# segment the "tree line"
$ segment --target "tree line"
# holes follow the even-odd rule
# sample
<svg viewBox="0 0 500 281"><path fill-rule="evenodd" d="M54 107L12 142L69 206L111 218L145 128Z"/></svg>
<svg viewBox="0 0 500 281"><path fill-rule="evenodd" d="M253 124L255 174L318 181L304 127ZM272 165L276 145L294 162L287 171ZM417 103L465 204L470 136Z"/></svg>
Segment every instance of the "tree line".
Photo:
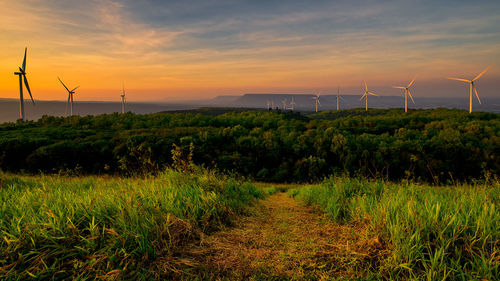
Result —
<svg viewBox="0 0 500 281"><path fill-rule="evenodd" d="M172 164L172 157L177 158L187 155L195 164L263 181L284 182L296 182L317 181L330 174L341 174L398 180L405 179L433 182L464 181L498 175L500 168L500 114L478 112L470 114L461 110L442 109L424 110L412 110L405 114L397 109L385 109L328 111L306 115L292 112L253 111L210 114L210 110L203 109L204 114L193 112L138 115L130 113L64 117L45 116L37 121L0 124L0 169L12 172L43 173L122 174L154 173Z"/></svg>

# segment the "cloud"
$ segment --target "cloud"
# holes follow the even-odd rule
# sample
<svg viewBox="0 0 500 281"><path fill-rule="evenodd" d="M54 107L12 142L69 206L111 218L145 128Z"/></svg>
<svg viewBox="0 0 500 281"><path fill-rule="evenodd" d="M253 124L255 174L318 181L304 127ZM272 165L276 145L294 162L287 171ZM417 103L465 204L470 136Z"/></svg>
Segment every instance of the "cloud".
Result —
<svg viewBox="0 0 500 281"><path fill-rule="evenodd" d="M254 85L274 87L284 86L309 87L313 85L341 81L354 84L367 77L384 83L396 79L404 79L416 72L423 72L422 81L459 68L464 75L492 62L500 64L500 18L500 1L478 1L471 3L464 1L322 1L196 0L192 1L126 0L79 1L73 0L0 1L0 11L10 11L0 18L0 51L7 56L0 58L0 74L13 72L7 66L18 64L19 50L28 44L35 54L33 70L43 72L47 79L39 81L49 89L56 71L62 70L84 83L106 88L106 84L121 84L122 79L135 80L131 84L136 87L159 88L241 87L250 88ZM492 69L489 75L500 77L500 71Z"/></svg>

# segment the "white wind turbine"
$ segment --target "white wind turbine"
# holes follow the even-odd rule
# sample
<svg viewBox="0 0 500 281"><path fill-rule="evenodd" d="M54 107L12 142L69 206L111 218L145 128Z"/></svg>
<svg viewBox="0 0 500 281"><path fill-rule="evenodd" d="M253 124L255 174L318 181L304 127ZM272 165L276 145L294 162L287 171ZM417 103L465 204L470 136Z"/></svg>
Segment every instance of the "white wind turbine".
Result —
<svg viewBox="0 0 500 281"><path fill-rule="evenodd" d="M283 110L286 110L287 108L286 109L287 99L283 99L282 102Z"/></svg>
<svg viewBox="0 0 500 281"><path fill-rule="evenodd" d="M20 97L20 119L25 120L24 102L23 93L23 81L24 79L24 84L30 96L33 103L34 105L35 103L31 93L26 75L26 62L27 48L25 48L25 52L23 61L22 65L22 69L20 66L19 68L19 72L14 72L14 74L19 76Z"/></svg>
<svg viewBox="0 0 500 281"><path fill-rule="evenodd" d="M393 88L397 88L402 89L404 90L405 106L405 113L407 112L408 104L408 100L407 98L409 95L414 105L415 103L409 89L410 87L414 82L416 78L415 76L411 82L410 82L408 86L404 87L405 86L393 86Z"/></svg>
<svg viewBox="0 0 500 281"><path fill-rule="evenodd" d="M319 100L319 98L321 94L320 91L319 93L315 95L312 99L315 100L315 112L318 112L318 105L321 106L321 104Z"/></svg>
<svg viewBox="0 0 500 281"><path fill-rule="evenodd" d="M365 87L365 91L361 98L360 97L360 102L364 97L365 99L365 109L367 112L368 108L368 104L367 99L368 101L368 95L378 96L378 95L369 91L368 92L368 88L366 82L367 81L364 81Z"/></svg>
<svg viewBox="0 0 500 281"><path fill-rule="evenodd" d="M340 95L340 87L338 87L337 98L337 110L338 112L340 108L339 105L339 101L340 99L344 100Z"/></svg>
<svg viewBox="0 0 500 281"><path fill-rule="evenodd" d="M453 77L448 78L448 79L466 82L469 83L470 83L470 103L469 112L472 113L473 94L473 90L480 104L482 104L477 92L474 82L478 79L491 68L491 65L490 65L472 80L463 79L459 78L451 78Z"/></svg>
<svg viewBox="0 0 500 281"><path fill-rule="evenodd" d="M123 83L122 94L119 96L121 96L122 102L122 114L125 113L125 94L124 85Z"/></svg>
<svg viewBox="0 0 500 281"><path fill-rule="evenodd" d="M68 98L67 105L70 105L70 116L74 115L73 114L73 94L74 94L76 89L80 87L78 86L71 90L70 91L58 76L58 79L60 82L68 92Z"/></svg>
<svg viewBox="0 0 500 281"><path fill-rule="evenodd" d="M271 101L269 100L266 101L266 106L269 111L271 108Z"/></svg>
<svg viewBox="0 0 500 281"><path fill-rule="evenodd" d="M294 100L294 99L293 95L291 99L290 106L291 110L294 111L294 108L296 104Z"/></svg>

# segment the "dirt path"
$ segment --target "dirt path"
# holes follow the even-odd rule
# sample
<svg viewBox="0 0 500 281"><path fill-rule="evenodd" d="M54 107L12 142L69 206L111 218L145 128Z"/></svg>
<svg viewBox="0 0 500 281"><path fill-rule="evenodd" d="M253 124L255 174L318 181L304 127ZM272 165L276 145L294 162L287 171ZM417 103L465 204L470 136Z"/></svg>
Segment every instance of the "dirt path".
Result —
<svg viewBox="0 0 500 281"><path fill-rule="evenodd" d="M245 280L249 279L258 280L304 279L325 280L341 277L351 279L356 275L361 276L372 266L376 266L380 251L384 247L377 238L367 239L366 234L366 228L362 226L342 225L334 223L321 212L311 207L303 206L283 193L277 193L269 197L254 208L251 216L241 218L234 227L229 227L210 236L204 237L200 243L193 252L197 253L199 263L204 265L206 274L205 278L216 279Z"/></svg>

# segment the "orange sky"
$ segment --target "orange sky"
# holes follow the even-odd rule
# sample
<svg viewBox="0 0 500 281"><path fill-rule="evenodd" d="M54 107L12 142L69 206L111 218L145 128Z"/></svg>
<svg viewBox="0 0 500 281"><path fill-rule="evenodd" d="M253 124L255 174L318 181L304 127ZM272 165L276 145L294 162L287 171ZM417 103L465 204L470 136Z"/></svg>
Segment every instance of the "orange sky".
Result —
<svg viewBox="0 0 500 281"><path fill-rule="evenodd" d="M245 7L241 10L255 9L254 13L244 14L235 5L227 9L237 11L225 14L217 9L211 10L180 6L163 6L165 15L185 13L190 16L164 21L160 10L137 9L131 1L67 1L52 5L45 1L29 0L24 2L0 0L0 89L0 98L18 98L18 78L12 74L22 62L24 47L28 47L27 73L34 97L41 100L65 99L67 95L57 80L57 75L71 88L81 85L74 98L81 100L118 100L123 81L130 101L193 99L211 97L222 94L241 94L249 92L271 92L306 93L321 89L327 91L340 85L354 89L365 79L373 88L407 83L416 73L420 84L442 83L458 90L463 86L443 79L448 76L472 78L489 64L497 64L485 75L483 88L478 87L481 96L498 96L495 91L500 77L499 5L478 7L473 13L482 17L462 18L469 6L454 10L452 16L442 19L432 17L404 22L397 15L393 21L387 14L393 12L389 5L361 8L347 3L333 7L321 1L316 9L298 7L286 9L276 4L268 9L275 12L267 15L261 11L266 7ZM431 96L437 93L425 92L422 96ZM380 94L399 94L395 91Z"/></svg>

